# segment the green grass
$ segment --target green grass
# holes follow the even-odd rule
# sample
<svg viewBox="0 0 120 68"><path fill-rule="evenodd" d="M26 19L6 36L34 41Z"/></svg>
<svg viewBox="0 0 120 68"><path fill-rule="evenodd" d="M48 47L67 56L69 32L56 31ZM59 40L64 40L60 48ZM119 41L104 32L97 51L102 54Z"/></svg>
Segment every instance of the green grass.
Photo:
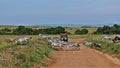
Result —
<svg viewBox="0 0 120 68"><path fill-rule="evenodd" d="M48 62L47 64L43 59L46 57L48 58L52 58L52 57L51 53L53 49L51 49L46 41L41 39L37 36L32 36L33 38L34 39L30 40L29 44L25 45L16 45L10 44L3 47L1 47L0 56L0 60L1 58L0 63L0 67L5 68L30 68L34 66L35 65L37 65L41 67L42 65L43 67L47 66ZM5 54L6 58L3 58L3 57ZM16 36L13 38L17 37L21 37L19 36ZM6 36L5 34L4 38ZM6 37L8 38L10 36ZM11 36L10 37L14 37L12 36ZM10 56L7 56L8 55Z"/></svg>
<svg viewBox="0 0 120 68"><path fill-rule="evenodd" d="M0 48L2 48L6 46L12 46L13 44L14 43L9 43L5 42L5 39L12 39L13 40L19 37L25 37L23 36L28 37L32 37L33 40L39 38L39 36L35 35L0 35Z"/></svg>
<svg viewBox="0 0 120 68"><path fill-rule="evenodd" d="M1 59L1 56L5 55L7 55L5 54L10 55L10 59L9 60L0 60L0 65L1 68L5 68L3 67L10 68L29 68L35 66L33 65L43 66L47 66L48 63L43 60L45 57L50 58L51 58L51 53L52 49L49 46L45 40L40 39L38 35L0 35L0 59ZM70 38L84 38L89 41L100 43L102 44L102 50L100 50L101 52L113 55L120 59L120 43L114 43L111 41L104 41L106 42L101 41L101 40L104 35L92 35L91 33L95 31L98 28L85 28L89 30L89 34L83 35L75 35L74 32L78 29L84 29L80 27L74 28L76 27L67 27L66 30L67 31L71 33L72 34L67 36ZM32 37L32 39L28 45L26 46L16 45L13 43L7 43L3 40L8 39L14 39L18 37L24 37L22 36ZM40 27L28 26L31 28L35 29L39 29L50 28L48 27ZM22 62L22 61L26 61L21 65L16 66L15 64ZM60 38L60 35L49 35L53 37ZM10 28L12 29L17 28L11 26ZM0 29L3 28L7 28L5 27L1 27L0 25ZM110 35L114 37L116 35Z"/></svg>
<svg viewBox="0 0 120 68"><path fill-rule="evenodd" d="M108 40L103 42L102 39L102 37L105 35L90 35L92 36L88 36L90 37L86 39L89 41L94 42L102 44L102 50L99 51L103 51L101 52L105 53L116 56L118 58L120 58L120 43L113 43L112 40ZM114 38L115 35L110 35Z"/></svg>

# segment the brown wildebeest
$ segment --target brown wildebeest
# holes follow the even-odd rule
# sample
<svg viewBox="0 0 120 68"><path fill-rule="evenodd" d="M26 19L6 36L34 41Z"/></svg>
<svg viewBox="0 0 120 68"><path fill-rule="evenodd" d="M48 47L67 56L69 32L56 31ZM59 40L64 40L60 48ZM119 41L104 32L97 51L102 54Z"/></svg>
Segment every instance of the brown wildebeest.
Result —
<svg viewBox="0 0 120 68"><path fill-rule="evenodd" d="M113 44L114 43L120 42L120 36L116 36L113 40Z"/></svg>

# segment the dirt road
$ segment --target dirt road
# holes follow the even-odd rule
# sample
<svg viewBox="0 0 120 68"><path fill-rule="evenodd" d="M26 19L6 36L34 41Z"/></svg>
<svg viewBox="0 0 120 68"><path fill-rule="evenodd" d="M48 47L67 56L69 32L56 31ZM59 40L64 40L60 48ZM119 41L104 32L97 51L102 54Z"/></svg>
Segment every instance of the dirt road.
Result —
<svg viewBox="0 0 120 68"><path fill-rule="evenodd" d="M83 45L82 44L80 48L82 48L78 51L56 51L55 54L56 57L53 61L48 67L50 68L54 68L58 67L62 68L60 67L64 68L68 68L72 67L70 68L76 67L81 68L79 67L83 68L84 66L84 68L88 67L89 68L89 67L93 68L93 67L97 68L95 67L104 68L120 68L120 62L118 61L114 58L112 58L108 56L108 57L105 55L98 52L94 50L90 49ZM82 39L70 39L70 41L82 42L84 40Z"/></svg>

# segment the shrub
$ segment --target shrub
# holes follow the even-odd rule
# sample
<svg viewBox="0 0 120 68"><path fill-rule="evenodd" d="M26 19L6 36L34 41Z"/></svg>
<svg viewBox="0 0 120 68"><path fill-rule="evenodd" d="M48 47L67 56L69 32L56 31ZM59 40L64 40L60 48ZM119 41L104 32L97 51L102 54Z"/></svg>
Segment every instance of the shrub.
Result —
<svg viewBox="0 0 120 68"><path fill-rule="evenodd" d="M80 34L81 31L80 30L76 30L75 33L76 34Z"/></svg>
<svg viewBox="0 0 120 68"><path fill-rule="evenodd" d="M106 26L100 27L94 32L92 33L95 34L120 34L120 25L114 24L114 25L110 27L111 26Z"/></svg>
<svg viewBox="0 0 120 68"><path fill-rule="evenodd" d="M76 29L75 34L87 34L88 32L88 30L87 29L83 29L81 30L77 30Z"/></svg>
<svg viewBox="0 0 120 68"><path fill-rule="evenodd" d="M81 32L81 34L87 34L88 32L88 30L86 29L82 29Z"/></svg>
<svg viewBox="0 0 120 68"><path fill-rule="evenodd" d="M65 31L65 28L60 26L56 27L52 27L44 29L37 29L27 28L24 26L18 26L17 28L12 30L7 28L1 29L0 32L1 35L38 35L39 33L44 34L59 34Z"/></svg>

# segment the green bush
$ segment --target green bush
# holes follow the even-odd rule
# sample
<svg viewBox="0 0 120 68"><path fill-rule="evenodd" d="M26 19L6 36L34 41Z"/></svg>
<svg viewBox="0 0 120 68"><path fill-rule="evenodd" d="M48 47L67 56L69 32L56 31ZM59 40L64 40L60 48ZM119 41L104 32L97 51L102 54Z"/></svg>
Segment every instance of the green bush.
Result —
<svg viewBox="0 0 120 68"><path fill-rule="evenodd" d="M112 26L106 26L100 27L94 32L92 33L95 34L120 34L120 25L115 24Z"/></svg>
<svg viewBox="0 0 120 68"><path fill-rule="evenodd" d="M81 34L87 34L88 32L88 30L86 29L82 29L81 32Z"/></svg>
<svg viewBox="0 0 120 68"><path fill-rule="evenodd" d="M75 33L76 34L80 34L82 32L80 30L76 30Z"/></svg>
<svg viewBox="0 0 120 68"><path fill-rule="evenodd" d="M44 29L37 29L27 28L24 26L18 26L16 29L12 30L7 28L0 30L0 34L3 35L13 35L11 34L16 35L38 35L39 33L44 34L59 34L65 31L65 28L60 26L56 27L52 27Z"/></svg>
<svg viewBox="0 0 120 68"><path fill-rule="evenodd" d="M84 34L88 34L88 30L87 29L83 29L81 30L77 30L76 29L75 34L82 34L80 35Z"/></svg>

